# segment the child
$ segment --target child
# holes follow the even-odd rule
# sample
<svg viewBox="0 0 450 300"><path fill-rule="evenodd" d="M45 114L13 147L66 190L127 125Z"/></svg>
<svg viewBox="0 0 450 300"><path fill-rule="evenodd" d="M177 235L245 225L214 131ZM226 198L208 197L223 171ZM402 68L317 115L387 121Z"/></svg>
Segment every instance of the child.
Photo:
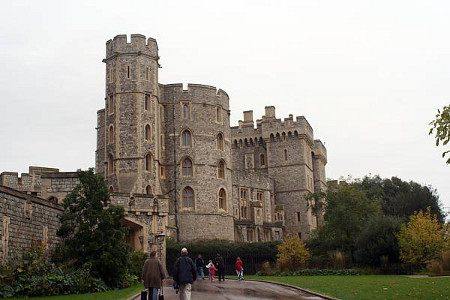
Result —
<svg viewBox="0 0 450 300"><path fill-rule="evenodd" d="M241 259L239 258L241 257L237 257L236 263L235 264L235 268L238 278L238 280L242 280L244 279L243 276L243 263Z"/></svg>
<svg viewBox="0 0 450 300"><path fill-rule="evenodd" d="M214 277L215 273L217 270L217 269L212 262L212 260L209 260L209 262L207 266L206 267L209 271L209 278L211 282L214 282Z"/></svg>

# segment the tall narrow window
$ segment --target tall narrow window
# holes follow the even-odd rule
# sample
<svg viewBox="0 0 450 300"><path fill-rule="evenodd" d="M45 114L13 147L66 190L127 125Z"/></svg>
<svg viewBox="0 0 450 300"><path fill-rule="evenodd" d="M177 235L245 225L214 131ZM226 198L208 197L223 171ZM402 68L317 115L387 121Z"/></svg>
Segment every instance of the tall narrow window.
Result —
<svg viewBox="0 0 450 300"><path fill-rule="evenodd" d="M183 190L182 195L182 203L183 207L190 208L194 207L194 193L193 189L189 187L185 187Z"/></svg>
<svg viewBox="0 0 450 300"><path fill-rule="evenodd" d="M110 175L114 173L114 159L112 154L109 154L108 159L108 175Z"/></svg>
<svg viewBox="0 0 450 300"><path fill-rule="evenodd" d="M145 127L145 139L148 141L152 140L151 139L151 128L149 124L148 123Z"/></svg>
<svg viewBox="0 0 450 300"><path fill-rule="evenodd" d="M113 82L113 78L114 72L113 74L113 69L111 66L109 69L109 82L112 83Z"/></svg>
<svg viewBox="0 0 450 300"><path fill-rule="evenodd" d="M147 80L149 80L149 69L150 68L146 67L145 72L145 80L149 81Z"/></svg>
<svg viewBox="0 0 450 300"><path fill-rule="evenodd" d="M145 170L147 171L151 171L152 167L152 158L151 154L147 154L145 157Z"/></svg>
<svg viewBox="0 0 450 300"><path fill-rule="evenodd" d="M226 210L226 193L224 189L222 187L219 192L219 209Z"/></svg>
<svg viewBox="0 0 450 300"><path fill-rule="evenodd" d="M192 162L189 158L185 158L182 163L182 173L183 177L192 177L193 175Z"/></svg>
<svg viewBox="0 0 450 300"><path fill-rule="evenodd" d="M216 110L216 122L221 124L222 122L222 109L219 107L217 107Z"/></svg>
<svg viewBox="0 0 450 300"><path fill-rule="evenodd" d="M110 194L111 193L114 192L113 186L110 186L109 189Z"/></svg>
<svg viewBox="0 0 450 300"><path fill-rule="evenodd" d="M284 151L284 155L286 162L288 159L288 153L286 148Z"/></svg>
<svg viewBox="0 0 450 300"><path fill-rule="evenodd" d="M131 77L131 73L130 66L127 66L127 78L130 79Z"/></svg>
<svg viewBox="0 0 450 300"><path fill-rule="evenodd" d="M110 95L108 99L108 113L110 114L114 113L114 96L112 95Z"/></svg>
<svg viewBox="0 0 450 300"><path fill-rule="evenodd" d="M146 194L148 195L152 194L152 189L150 185L147 185L146 188Z"/></svg>
<svg viewBox="0 0 450 300"><path fill-rule="evenodd" d="M160 120L163 121L164 121L164 106L160 106Z"/></svg>
<svg viewBox="0 0 450 300"><path fill-rule="evenodd" d="M144 106L145 110L150 111L151 109L150 95L149 94L145 94L144 99Z"/></svg>
<svg viewBox="0 0 450 300"><path fill-rule="evenodd" d="M190 107L189 103L183 103L182 107L183 109L183 119L188 120L190 119Z"/></svg>
<svg viewBox="0 0 450 300"><path fill-rule="evenodd" d="M160 175L161 179L165 179L166 177L166 171L164 166L161 166L160 169Z"/></svg>
<svg viewBox="0 0 450 300"><path fill-rule="evenodd" d="M262 201L263 199L263 192L258 191L257 194L257 199L258 201Z"/></svg>
<svg viewBox="0 0 450 300"><path fill-rule="evenodd" d="M301 217L300 212L297 212L297 222L300 223L301 221Z"/></svg>
<svg viewBox="0 0 450 300"><path fill-rule="evenodd" d="M224 146L223 136L222 133L219 133L217 137L217 149L219 150L223 150Z"/></svg>
<svg viewBox="0 0 450 300"><path fill-rule="evenodd" d="M220 161L218 167L218 178L224 179L225 177L225 163L222 161Z"/></svg>
<svg viewBox="0 0 450 300"><path fill-rule="evenodd" d="M261 154L260 157L260 167L265 167L265 158L264 154Z"/></svg>
<svg viewBox="0 0 450 300"><path fill-rule="evenodd" d="M191 134L188 130L184 130L182 134L182 146L189 147L193 146L192 145L192 139Z"/></svg>
<svg viewBox="0 0 450 300"><path fill-rule="evenodd" d="M114 127L111 125L109 128L108 138L108 142L109 144L113 144L114 142Z"/></svg>

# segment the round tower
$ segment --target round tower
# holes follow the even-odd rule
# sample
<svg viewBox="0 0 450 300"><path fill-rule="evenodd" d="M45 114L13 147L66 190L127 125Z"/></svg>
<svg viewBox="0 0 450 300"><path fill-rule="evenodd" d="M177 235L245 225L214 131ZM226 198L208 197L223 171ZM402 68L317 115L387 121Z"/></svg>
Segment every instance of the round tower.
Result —
<svg viewBox="0 0 450 300"><path fill-rule="evenodd" d="M180 240L184 241L200 239L221 239L234 240L232 196L231 147L231 136L229 114L229 97L225 91L210 86L189 84L185 90L181 84L161 85L162 100L166 111L165 130L166 136L164 156L164 164L167 165L166 188L170 196L171 213L176 215L173 225L178 227Z"/></svg>
<svg viewBox="0 0 450 300"><path fill-rule="evenodd" d="M132 34L129 43L126 35L119 35L106 43L106 57L103 61L106 65L105 111L99 111L99 119L104 120L104 126L99 134L100 139L104 141L104 166L103 170L111 191L129 193L136 193L147 194L160 193L159 178L159 160L160 152L157 146L160 126L158 97L159 93L158 84L158 47L155 39L138 34ZM100 138L103 131L103 139Z"/></svg>

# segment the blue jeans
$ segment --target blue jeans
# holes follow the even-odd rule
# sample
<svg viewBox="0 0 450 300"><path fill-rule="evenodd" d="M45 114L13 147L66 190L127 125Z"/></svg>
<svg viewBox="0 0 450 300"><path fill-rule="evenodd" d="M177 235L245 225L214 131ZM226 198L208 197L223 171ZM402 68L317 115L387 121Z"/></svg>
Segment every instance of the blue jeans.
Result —
<svg viewBox="0 0 450 300"><path fill-rule="evenodd" d="M197 273L198 277L200 277L204 278L204 274L203 267L198 267L197 269Z"/></svg>
<svg viewBox="0 0 450 300"><path fill-rule="evenodd" d="M157 288L148 288L149 292L148 299L151 300L158 300L159 289Z"/></svg>

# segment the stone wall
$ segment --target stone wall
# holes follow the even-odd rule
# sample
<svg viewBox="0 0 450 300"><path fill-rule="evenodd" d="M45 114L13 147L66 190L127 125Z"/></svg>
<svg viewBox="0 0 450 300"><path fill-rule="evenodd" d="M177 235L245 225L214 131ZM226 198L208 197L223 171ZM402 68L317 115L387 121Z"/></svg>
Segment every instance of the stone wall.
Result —
<svg viewBox="0 0 450 300"><path fill-rule="evenodd" d="M1 240L0 255L2 263L16 259L20 259L24 251L28 249L35 243L41 243L50 252L54 251L56 244L60 241L55 232L59 229L59 221L58 217L62 214L63 210L61 206L50 202L15 190L4 186L0 186L0 230Z"/></svg>

